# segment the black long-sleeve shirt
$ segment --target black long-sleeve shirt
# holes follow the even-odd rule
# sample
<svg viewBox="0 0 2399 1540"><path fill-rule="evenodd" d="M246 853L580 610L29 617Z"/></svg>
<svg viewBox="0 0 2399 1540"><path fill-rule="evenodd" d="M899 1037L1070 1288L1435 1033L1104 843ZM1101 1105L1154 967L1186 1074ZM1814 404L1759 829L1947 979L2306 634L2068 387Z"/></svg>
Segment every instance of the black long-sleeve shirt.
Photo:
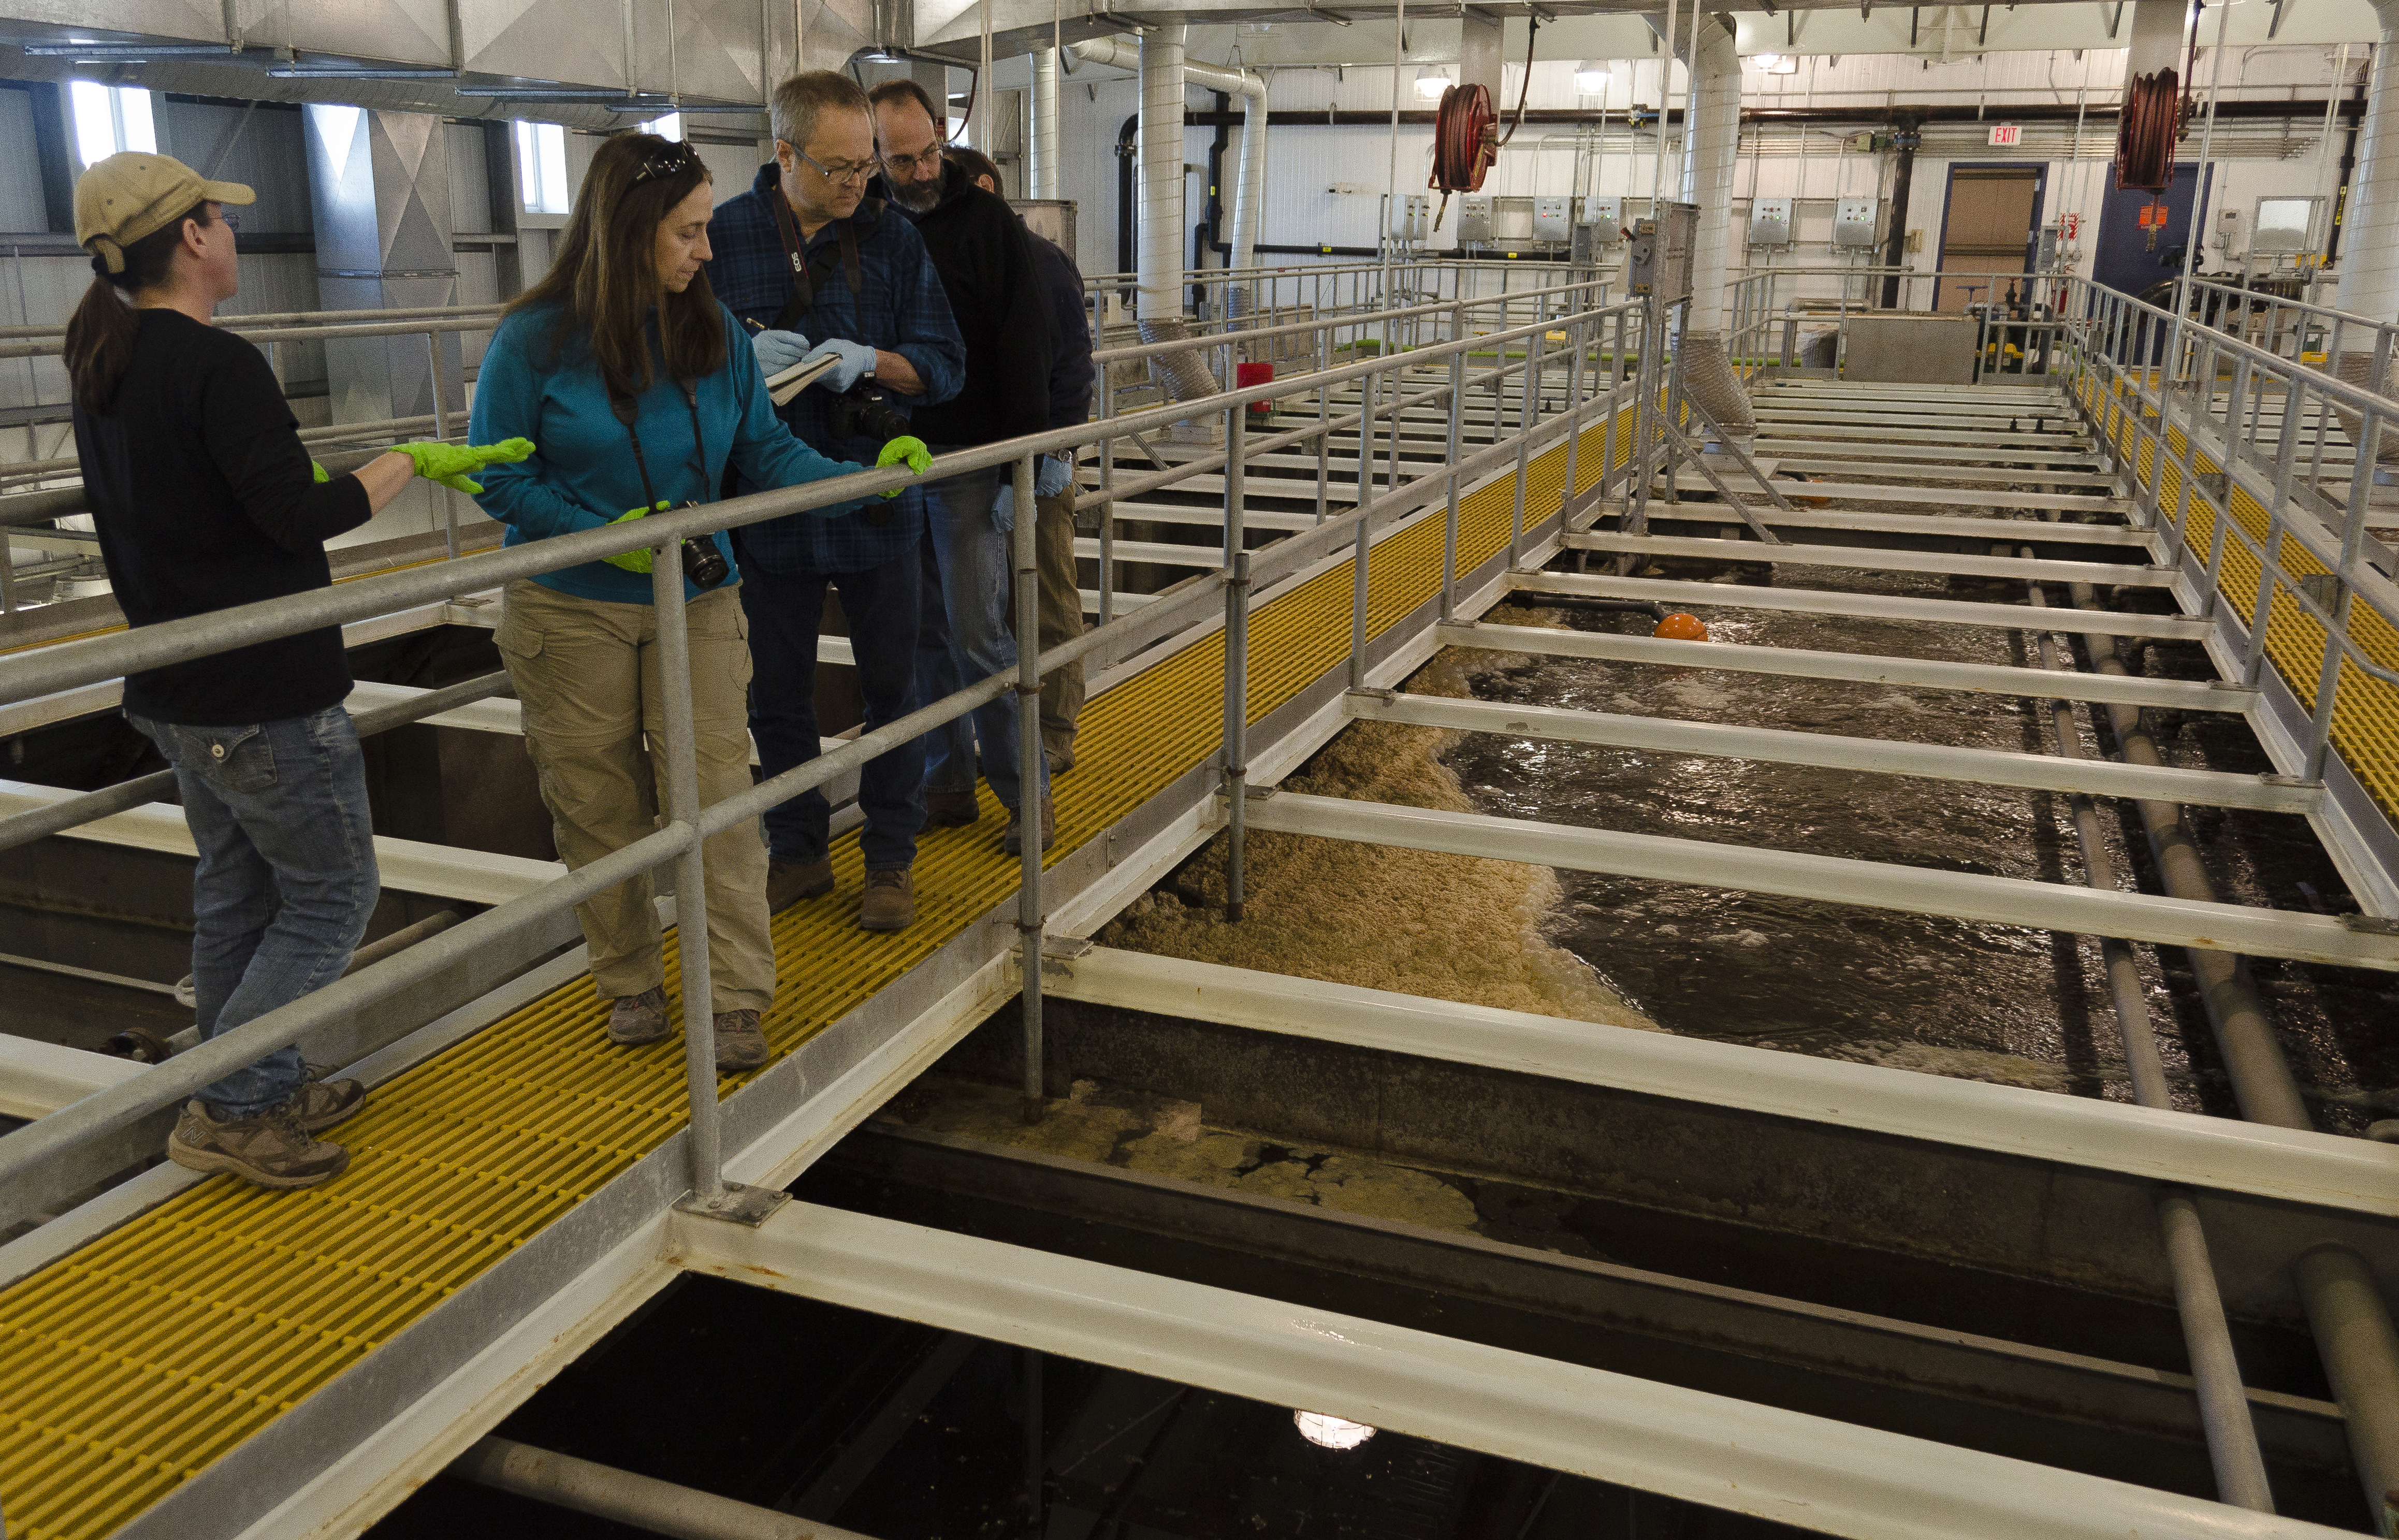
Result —
<svg viewBox="0 0 2399 1540"><path fill-rule="evenodd" d="M1004 200L977 187L960 166L945 162L942 196L935 208L918 216L894 201L890 208L912 218L939 275L966 347L965 385L956 398L939 405L912 405L912 432L930 445L976 445L1041 432L1049 426L1051 362L1055 346L1049 301L1030 250L1030 236ZM879 181L869 191L888 195Z"/></svg>
<svg viewBox="0 0 2399 1540"><path fill-rule="evenodd" d="M1071 254L1029 227L1026 232L1031 255L1051 311L1055 348L1049 382L1049 429L1081 426L1089 418L1095 376L1092 342L1081 274Z"/></svg>
<svg viewBox="0 0 2399 1540"><path fill-rule="evenodd" d="M139 627L320 588L331 582L323 541L366 522L372 512L364 486L352 475L319 483L268 362L253 344L172 309L142 309L131 358L105 413L73 412L75 441L107 570L129 625ZM329 627L128 677L125 710L152 720L195 725L234 725L305 715L338 704L353 688L338 627Z"/></svg>

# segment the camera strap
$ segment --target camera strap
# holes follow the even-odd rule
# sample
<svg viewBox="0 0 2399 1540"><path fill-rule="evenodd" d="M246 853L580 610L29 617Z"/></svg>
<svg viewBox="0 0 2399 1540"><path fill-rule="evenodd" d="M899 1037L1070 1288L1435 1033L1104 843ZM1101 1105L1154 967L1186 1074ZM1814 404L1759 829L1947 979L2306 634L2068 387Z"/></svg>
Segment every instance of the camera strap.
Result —
<svg viewBox="0 0 2399 1540"><path fill-rule="evenodd" d="M879 215L881 205L878 200L863 199L857 213L849 218L834 221L836 240L820 248L813 256L806 254L789 204L778 189L771 204L792 277L793 293L777 318L777 330L802 330L800 323L816 308L816 288L829 277L837 259L855 303L862 304L865 291L854 221L862 217L871 222Z"/></svg>
<svg viewBox="0 0 2399 1540"><path fill-rule="evenodd" d="M658 501L646 463L637 427L639 403L635 398L617 387L612 381L608 387L612 412L627 431L638 476L642 485L645 510L657 512ZM691 382L677 380L676 385L683 396L690 414L695 448L700 468L702 489L706 491L705 452L703 432L697 410L696 388Z"/></svg>

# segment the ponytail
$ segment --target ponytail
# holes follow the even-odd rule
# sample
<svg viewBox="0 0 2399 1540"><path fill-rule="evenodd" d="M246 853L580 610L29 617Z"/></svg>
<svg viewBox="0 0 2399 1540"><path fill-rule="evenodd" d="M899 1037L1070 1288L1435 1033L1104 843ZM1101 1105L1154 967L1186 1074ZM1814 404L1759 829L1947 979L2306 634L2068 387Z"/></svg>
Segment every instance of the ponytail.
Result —
<svg viewBox="0 0 2399 1540"><path fill-rule="evenodd" d="M181 217L119 250L106 236L94 238L106 249L91 258L94 279L67 324L63 357L76 404L89 414L104 414L129 363L139 321L127 296L160 287L168 280L184 221L195 221L205 226L213 223L208 204L204 201Z"/></svg>

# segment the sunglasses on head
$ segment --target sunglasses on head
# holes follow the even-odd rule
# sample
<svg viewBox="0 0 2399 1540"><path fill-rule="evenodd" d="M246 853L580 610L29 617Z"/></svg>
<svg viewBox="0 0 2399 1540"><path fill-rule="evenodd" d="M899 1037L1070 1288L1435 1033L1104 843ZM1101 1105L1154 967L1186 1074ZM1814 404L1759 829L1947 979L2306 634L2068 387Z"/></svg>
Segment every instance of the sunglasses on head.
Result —
<svg viewBox="0 0 2399 1540"><path fill-rule="evenodd" d="M682 173L698 164L698 158L687 143L675 143L646 157L632 180L636 182L654 178L667 178Z"/></svg>

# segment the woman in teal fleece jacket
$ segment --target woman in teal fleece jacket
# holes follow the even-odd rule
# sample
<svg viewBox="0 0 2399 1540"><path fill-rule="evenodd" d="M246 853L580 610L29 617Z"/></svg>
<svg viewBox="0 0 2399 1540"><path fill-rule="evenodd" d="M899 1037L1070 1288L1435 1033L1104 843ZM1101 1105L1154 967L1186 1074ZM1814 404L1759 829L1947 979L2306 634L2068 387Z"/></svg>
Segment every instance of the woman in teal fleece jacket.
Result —
<svg viewBox="0 0 2399 1540"><path fill-rule="evenodd" d="M780 488L861 470L804 445L777 419L748 339L710 290L703 270L712 203L707 168L689 147L646 134L612 138L597 153L549 275L510 307L482 360L470 419L477 442L521 436L538 447L528 459L486 472L479 503L508 528L508 546L642 517L648 509L643 468L660 509L712 500L730 461L751 484ZM524 735L564 864L576 869L651 833L665 798L664 767L648 751L663 734L662 678L647 550L510 582L496 641L522 707ZM753 1069L768 1057L761 1022L776 984L765 887L766 856L754 822L712 836L704 849L716 1062L725 1070ZM727 576L706 589L684 583L701 801L710 804L752 785L746 696L752 669L729 539L712 538ZM646 876L618 885L578 908L598 996L611 1004L604 1034L621 1047L657 1042L671 1033L652 885ZM882 457L925 466L923 445L901 439ZM630 432L614 404L626 399L637 408ZM815 510L832 516L858 508L855 499Z"/></svg>

